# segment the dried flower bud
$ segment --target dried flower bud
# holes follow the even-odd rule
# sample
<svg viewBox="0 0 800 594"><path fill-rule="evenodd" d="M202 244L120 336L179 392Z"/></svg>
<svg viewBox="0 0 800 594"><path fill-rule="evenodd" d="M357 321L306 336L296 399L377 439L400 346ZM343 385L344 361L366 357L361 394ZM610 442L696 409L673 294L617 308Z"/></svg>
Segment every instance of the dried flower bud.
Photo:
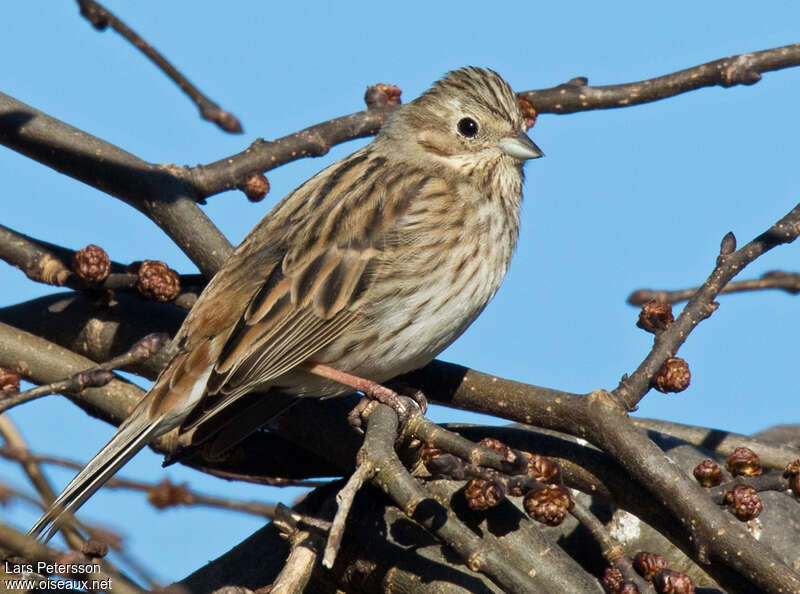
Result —
<svg viewBox="0 0 800 594"><path fill-rule="evenodd" d="M526 476L533 478L543 483L558 484L562 483L562 471L560 465L552 459L545 456L523 452L526 460ZM523 488L518 484L514 484L512 477L512 481L509 485L509 494L515 496L519 496L523 495Z"/></svg>
<svg viewBox="0 0 800 594"><path fill-rule="evenodd" d="M643 577L647 580L652 580L655 574L661 570L668 568L668 564L664 556L656 553L641 551L634 558L633 565L635 570Z"/></svg>
<svg viewBox="0 0 800 594"><path fill-rule="evenodd" d="M82 544L81 552L90 558L102 558L106 556L108 552L108 546L106 543L93 539L89 539Z"/></svg>
<svg viewBox="0 0 800 594"><path fill-rule="evenodd" d="M68 551L58 556L55 560L55 564L63 567L57 568L65 570L56 572L56 575L66 578L73 578L82 576L84 572L71 571L78 568L75 566L84 566L91 563L91 561L87 556L80 552L76 551Z"/></svg>
<svg viewBox="0 0 800 594"><path fill-rule="evenodd" d="M713 487L719 485L722 481L723 477L721 469L717 463L711 459L705 459L694 468L693 473L697 481L704 487Z"/></svg>
<svg viewBox="0 0 800 594"><path fill-rule="evenodd" d="M671 357L666 360L655 376L652 381L652 386L657 390L663 393L680 392L686 389L690 383L691 376L688 364L685 360L675 357Z"/></svg>
<svg viewBox="0 0 800 594"><path fill-rule="evenodd" d="M101 247L91 244L76 252L73 257L72 266L73 271L81 278L89 283L96 284L102 283L109 275L110 271L110 260L108 255Z"/></svg>
<svg viewBox="0 0 800 594"><path fill-rule="evenodd" d="M431 444L425 443L420 447L419 452L420 459L426 464L435 458L445 453L443 450Z"/></svg>
<svg viewBox="0 0 800 594"><path fill-rule="evenodd" d="M535 125L537 119L538 113L530 100L524 97L518 96L518 98L524 121L527 131Z"/></svg>
<svg viewBox="0 0 800 594"><path fill-rule="evenodd" d="M789 488L798 502L800 502L800 474L794 474L789 476Z"/></svg>
<svg viewBox="0 0 800 594"><path fill-rule="evenodd" d="M186 484L176 485L165 479L156 485L150 488L147 496L148 502L158 509L164 509L172 506L183 505L191 505L194 501L193 495L190 493Z"/></svg>
<svg viewBox="0 0 800 594"><path fill-rule="evenodd" d="M529 516L537 521L550 526L557 526L561 524L574 504L569 492L563 485L548 485L544 488L531 490L526 493L523 502L524 509Z"/></svg>
<svg viewBox="0 0 800 594"><path fill-rule="evenodd" d="M800 501L800 458L788 464L784 471L783 476L787 478L789 483L789 488L797 500Z"/></svg>
<svg viewBox="0 0 800 594"><path fill-rule="evenodd" d="M735 476L739 475L752 476L761 475L763 471L761 465L758 455L753 451L746 447L737 447L734 451L726 460L726 467L730 473Z"/></svg>
<svg viewBox="0 0 800 594"><path fill-rule="evenodd" d="M147 335L142 338L133 345L130 350L143 359L155 354L168 343L171 337L167 332L155 332Z"/></svg>
<svg viewBox="0 0 800 594"><path fill-rule="evenodd" d="M481 439L478 443L478 445L489 448L498 452L501 453L505 461L512 464L516 462L517 457L513 449L499 440L489 437Z"/></svg>
<svg viewBox="0 0 800 594"><path fill-rule="evenodd" d="M753 487L742 484L736 484L731 491L726 492L724 500L733 514L741 521L749 521L758 517L763 510L763 504L757 492Z"/></svg>
<svg viewBox="0 0 800 594"><path fill-rule="evenodd" d="M4 506L8 504L11 500L14 494L13 490L8 486L4 484L0 483L0 504Z"/></svg>
<svg viewBox="0 0 800 594"><path fill-rule="evenodd" d="M620 569L615 566L610 566L606 568L603 579L603 586L606 592L613 594L618 593L624 581L624 577Z"/></svg>
<svg viewBox="0 0 800 594"><path fill-rule="evenodd" d="M552 459L545 456L535 454L528 457L528 475L544 483L560 483L562 474L560 465Z"/></svg>
<svg viewBox="0 0 800 594"><path fill-rule="evenodd" d="M640 590L636 584L630 581L624 581L619 589L617 594L640 594Z"/></svg>
<svg viewBox="0 0 800 594"><path fill-rule="evenodd" d="M6 392L12 394L19 392L20 379L20 375L12 370L0 367L0 392Z"/></svg>
<svg viewBox="0 0 800 594"><path fill-rule="evenodd" d="M729 255L736 251L737 243L736 237L732 232L728 232L723 238L721 242L719 256L724 257Z"/></svg>
<svg viewBox="0 0 800 594"><path fill-rule="evenodd" d="M474 510L484 510L497 505L505 498L505 490L502 484L494 481L488 481L483 479L475 478L467 482L464 493L468 506Z"/></svg>
<svg viewBox="0 0 800 594"><path fill-rule="evenodd" d="M223 130L230 133L243 133L243 128L237 117L232 113L218 107L206 111L202 111L201 116L205 119L214 122Z"/></svg>
<svg viewBox="0 0 800 594"><path fill-rule="evenodd" d="M158 261L144 260L138 268L137 288L140 294L149 299L162 302L166 302L174 300L180 294L180 283L178 274L167 266L164 262Z"/></svg>
<svg viewBox="0 0 800 594"><path fill-rule="evenodd" d="M671 303L655 300L650 300L641 307L637 327L654 334L667 328L674 320Z"/></svg>
<svg viewBox="0 0 800 594"><path fill-rule="evenodd" d="M31 561L27 558L21 556L15 555L10 555L2 557L2 562L4 563L4 567L9 567L9 569L13 569L15 565L18 569L19 568L26 565L30 565Z"/></svg>
<svg viewBox="0 0 800 594"><path fill-rule="evenodd" d="M369 109L391 105L397 105L401 104L401 89L394 85L381 83L372 86L368 86L365 94L364 99Z"/></svg>
<svg viewBox="0 0 800 594"><path fill-rule="evenodd" d="M695 590L693 582L689 576L685 574L667 569L663 569L654 576L653 585L656 591L660 594L694 594Z"/></svg>
<svg viewBox="0 0 800 594"><path fill-rule="evenodd" d="M248 176L245 180L238 188L243 191L250 202L261 202L270 190L270 185L268 179L261 173L255 173Z"/></svg>
<svg viewBox="0 0 800 594"><path fill-rule="evenodd" d="M123 539L118 533L108 529L104 529L93 527L91 530L91 537L92 539L104 544L113 549L119 551L123 549Z"/></svg>

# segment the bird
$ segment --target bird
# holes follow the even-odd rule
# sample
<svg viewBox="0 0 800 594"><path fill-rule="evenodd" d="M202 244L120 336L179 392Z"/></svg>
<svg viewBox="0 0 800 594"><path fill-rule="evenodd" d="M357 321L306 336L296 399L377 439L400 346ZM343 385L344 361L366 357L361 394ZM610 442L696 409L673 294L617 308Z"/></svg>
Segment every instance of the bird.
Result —
<svg viewBox="0 0 800 594"><path fill-rule="evenodd" d="M381 383L426 365L468 327L496 293L508 269L518 238L525 161L544 155L528 135L517 95L500 75L490 69L467 67L449 72L418 98L394 110L371 143L329 166L287 195L256 225L205 288L172 341L177 353L110 440L64 489L29 532L44 541L136 453L155 438L174 429L194 443L212 440L221 452L264 425L286 407L286 394L293 398L338 396Z"/></svg>

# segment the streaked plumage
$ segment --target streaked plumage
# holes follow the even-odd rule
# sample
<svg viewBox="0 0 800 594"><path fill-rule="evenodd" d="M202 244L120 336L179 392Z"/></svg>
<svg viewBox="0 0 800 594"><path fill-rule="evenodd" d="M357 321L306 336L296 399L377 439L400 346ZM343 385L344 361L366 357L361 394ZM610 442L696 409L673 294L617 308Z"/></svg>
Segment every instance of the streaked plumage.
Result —
<svg viewBox="0 0 800 594"><path fill-rule="evenodd" d="M81 472L31 531L51 535L62 510L74 511L123 464L151 439L178 426L188 442L213 438L218 449L231 446L278 411L270 409L270 392L317 397L344 394L353 390L295 367L310 359L379 383L426 364L463 332L495 294L507 270L518 236L523 160L542 155L526 136L517 97L496 72L469 67L449 74L418 99L399 109L371 144L325 169L282 200L251 232L203 292L175 338L179 351L140 404L102 451ZM237 423L226 423L235 414Z"/></svg>

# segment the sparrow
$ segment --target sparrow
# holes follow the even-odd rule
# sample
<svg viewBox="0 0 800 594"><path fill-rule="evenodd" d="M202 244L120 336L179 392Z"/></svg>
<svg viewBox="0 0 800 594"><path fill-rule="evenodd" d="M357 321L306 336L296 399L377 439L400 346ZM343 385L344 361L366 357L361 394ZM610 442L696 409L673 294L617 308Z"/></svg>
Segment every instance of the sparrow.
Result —
<svg viewBox="0 0 800 594"><path fill-rule="evenodd" d="M382 382L426 365L466 329L496 293L508 268L518 237L524 162L543 155L528 136L517 96L495 71L467 66L449 73L418 98L396 110L371 143L317 174L281 200L249 234L204 290L174 338L177 353L113 437L68 485L31 530L31 534L49 539L63 522L136 453L155 438L175 428L193 444L211 440L220 452L259 428L286 407L286 397L333 397Z"/></svg>

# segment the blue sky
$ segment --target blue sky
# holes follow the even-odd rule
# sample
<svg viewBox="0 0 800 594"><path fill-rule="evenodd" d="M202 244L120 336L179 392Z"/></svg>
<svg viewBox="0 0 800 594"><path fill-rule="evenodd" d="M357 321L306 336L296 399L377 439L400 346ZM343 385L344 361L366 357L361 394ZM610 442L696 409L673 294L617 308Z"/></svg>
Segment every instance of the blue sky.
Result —
<svg viewBox="0 0 800 594"><path fill-rule="evenodd" d="M164 53L205 92L244 122L245 135L226 135L204 121L178 89L114 32L97 33L78 15L75 3L34 1L5 6L0 47L7 58L0 73L1 90L79 128L118 145L148 161L195 165L241 151L256 137L275 138L317 122L362 109L366 84L396 83L409 101L448 70L469 64L497 69L517 90L548 87L582 75L596 85L628 82L667 73L720 57L797 42L798 4L776 3L753 10L752 3L600 3L556 4L462 2L350 3L208 3L173 0L169 2L108 2L108 6ZM636 287L679 288L700 284L712 269L722 236L732 230L742 246L797 204L799 194L797 97L800 92L800 69L767 73L755 87L705 89L644 106L563 116L543 115L530 134L548 156L527 165L522 235L509 276L492 304L442 358L517 380L578 392L614 387L622 374L633 370L651 347L651 337L634 326L638 312L624 301ZM781 292L722 296L720 309L694 332L680 353L692 366L692 387L678 395L649 394L637 414L749 433L780 423L797 423L797 299ZM118 261L161 259L185 273L195 268L150 221L121 202L0 147L0 168L5 190L2 223L30 235L74 248L96 242ZM97 496L83 510L85 518L122 528L132 552L164 580L177 579L232 547L264 522L240 514L194 509L154 512L138 494L114 492ZM55 396L11 412L34 449L86 460L111 434L111 428L89 418ZM232 242L238 242L280 197L328 164L357 149L365 140L336 147L324 158L299 161L268 174L273 190L264 202L250 205L239 192L211 197L205 210ZM157 481L166 474L201 491L265 501L290 500L299 493L228 483L177 467L162 472L158 457L148 452L137 457L120 475ZM18 271L0 263L1 306L55 291L29 281ZM788 246L768 254L741 275L748 278L776 268L796 270L800 246ZM19 503L1 511L4 520L24 529L35 519L33 511ZM25 484L14 466L2 462L3 479ZM436 420L465 420L463 413L433 411ZM53 470L50 477L61 487L71 474Z"/></svg>

